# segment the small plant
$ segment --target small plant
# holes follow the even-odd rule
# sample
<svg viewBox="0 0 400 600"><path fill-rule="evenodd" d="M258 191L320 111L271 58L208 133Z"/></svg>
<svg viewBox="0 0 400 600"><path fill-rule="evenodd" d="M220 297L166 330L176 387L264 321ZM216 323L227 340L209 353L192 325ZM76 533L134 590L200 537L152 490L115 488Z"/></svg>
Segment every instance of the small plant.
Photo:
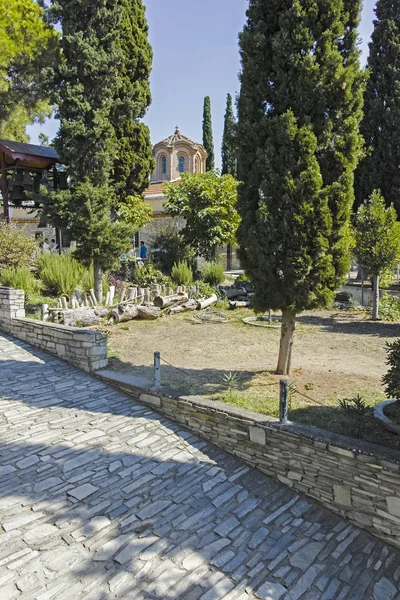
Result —
<svg viewBox="0 0 400 600"><path fill-rule="evenodd" d="M37 264L39 276L46 290L51 293L57 296L64 294L71 295L81 282L85 269L71 254L44 254L39 257Z"/></svg>
<svg viewBox="0 0 400 600"><path fill-rule="evenodd" d="M390 365L388 372L383 376L382 381L385 386L385 391L388 398L395 398L400 399L400 338L395 341L386 344L387 352L387 359L386 364Z"/></svg>
<svg viewBox="0 0 400 600"><path fill-rule="evenodd" d="M26 298L27 299L39 293L41 288L41 283L33 275L28 268L24 267L18 268L6 268L1 271L0 276L0 284L5 286L24 290Z"/></svg>
<svg viewBox="0 0 400 600"><path fill-rule="evenodd" d="M314 384L311 382L306 382L304 386L305 390L310 391L314 389Z"/></svg>
<svg viewBox="0 0 400 600"><path fill-rule="evenodd" d="M228 395L231 397L233 393L238 387L238 377L237 373L235 373L229 372L224 375L223 380L226 385L227 385L228 389Z"/></svg>
<svg viewBox="0 0 400 600"><path fill-rule="evenodd" d="M390 294L386 291L383 291L380 299L379 308L379 314L380 318L386 321L400 321L400 301L397 297Z"/></svg>
<svg viewBox="0 0 400 600"><path fill-rule="evenodd" d="M192 264L194 257L194 252L186 244L181 234L175 225L167 225L153 236L151 243L152 248L151 255L153 261L156 267L165 273L170 274L174 265L182 261Z"/></svg>
<svg viewBox="0 0 400 600"><path fill-rule="evenodd" d="M150 287L152 284L169 285L171 280L161 272L156 269L153 264L147 263L137 268L136 268L134 277L133 282L142 288Z"/></svg>
<svg viewBox="0 0 400 600"><path fill-rule="evenodd" d="M354 421L355 428L356 432L356 437L360 438L364 427L366 417L367 417L371 414L372 410L371 406L367 405L363 399L359 394L351 398L338 399L339 405L341 409L349 414Z"/></svg>
<svg viewBox="0 0 400 600"><path fill-rule="evenodd" d="M198 281L197 283L196 281L196 287L198 288L198 292L194 292L192 295L193 298L197 300L205 298L209 298L211 295L215 294L220 298L222 297L221 296L220 292L207 283L206 283L202 281Z"/></svg>
<svg viewBox="0 0 400 600"><path fill-rule="evenodd" d="M173 282L179 285L186 285L186 286L191 284L193 280L193 274L191 269L187 263L183 261L174 264L172 268L171 274L171 278Z"/></svg>
<svg viewBox="0 0 400 600"><path fill-rule="evenodd" d="M225 280L225 275L224 266L220 263L209 263L204 264L202 268L202 278L204 282L215 286L220 284Z"/></svg>

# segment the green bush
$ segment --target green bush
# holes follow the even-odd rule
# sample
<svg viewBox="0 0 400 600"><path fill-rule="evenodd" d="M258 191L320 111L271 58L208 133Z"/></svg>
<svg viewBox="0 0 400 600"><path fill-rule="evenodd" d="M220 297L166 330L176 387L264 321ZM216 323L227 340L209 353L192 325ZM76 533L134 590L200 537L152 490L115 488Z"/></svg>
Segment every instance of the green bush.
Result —
<svg viewBox="0 0 400 600"><path fill-rule="evenodd" d="M57 296L64 294L72 294L81 282L85 269L71 254L48 254L50 255L43 254L38 261L38 273L46 291Z"/></svg>
<svg viewBox="0 0 400 600"><path fill-rule="evenodd" d="M387 359L386 363L390 366L388 372L383 376L382 381L385 386L385 391L388 398L396 398L400 400L400 338L395 341L386 344L387 350Z"/></svg>
<svg viewBox="0 0 400 600"><path fill-rule="evenodd" d="M221 296L220 295L216 289L214 288L209 284L202 281L198 281L197 283L196 281L196 287L198 288L198 292L196 292L191 296L195 299L200 300L198 299L208 298L212 295L215 294L219 297Z"/></svg>
<svg viewBox="0 0 400 600"><path fill-rule="evenodd" d="M37 280L29 269L25 267L21 267L19 268L6 268L1 271L0 276L0 284L5 286L24 290L27 297L31 297L40 292L41 286L40 281Z"/></svg>
<svg viewBox="0 0 400 600"><path fill-rule="evenodd" d="M39 248L37 243L34 239L28 235L24 229L14 224L10 223L0 222L0 271L7 268L32 267L39 252Z"/></svg>
<svg viewBox="0 0 400 600"><path fill-rule="evenodd" d="M169 285L171 280L160 271L155 268L153 264L149 263L144 264L136 267L133 282L142 288L150 287L153 284L161 284Z"/></svg>
<svg viewBox="0 0 400 600"><path fill-rule="evenodd" d="M211 285L219 285L224 281L225 277L224 266L220 263L205 263L202 268L202 278L205 283L209 283Z"/></svg>
<svg viewBox="0 0 400 600"><path fill-rule="evenodd" d="M379 308L379 314L380 318L386 321L400 321L400 302L397 297L392 295L385 291L383 291L380 299Z"/></svg>
<svg viewBox="0 0 400 600"><path fill-rule="evenodd" d="M152 237L151 244L152 248L151 257L156 267L165 273L171 274L173 265L183 261L187 262L191 264L194 258L194 253L185 243L179 231L175 225L167 225Z"/></svg>
<svg viewBox="0 0 400 600"><path fill-rule="evenodd" d="M174 264L172 268L171 277L173 282L179 285L190 285L193 280L193 274L191 269L186 262L181 261Z"/></svg>

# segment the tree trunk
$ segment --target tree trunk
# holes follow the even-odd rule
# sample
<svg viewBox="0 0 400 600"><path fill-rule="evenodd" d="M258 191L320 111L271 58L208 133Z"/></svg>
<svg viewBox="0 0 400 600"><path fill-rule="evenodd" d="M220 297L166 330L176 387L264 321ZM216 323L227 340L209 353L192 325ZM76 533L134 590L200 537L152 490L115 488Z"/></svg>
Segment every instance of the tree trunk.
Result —
<svg viewBox="0 0 400 600"><path fill-rule="evenodd" d="M373 296L372 315L372 319L374 320L378 320L379 318L379 275L375 275L377 276L373 276Z"/></svg>
<svg viewBox="0 0 400 600"><path fill-rule="evenodd" d="M294 338L296 313L292 310L284 310L282 313L282 320L280 344L279 354L276 374L288 375L290 371L292 347Z"/></svg>
<svg viewBox="0 0 400 600"><path fill-rule="evenodd" d="M93 261L94 277L94 286L95 294L96 298L99 303L102 303L103 296L102 283L102 270L100 264L95 260Z"/></svg>

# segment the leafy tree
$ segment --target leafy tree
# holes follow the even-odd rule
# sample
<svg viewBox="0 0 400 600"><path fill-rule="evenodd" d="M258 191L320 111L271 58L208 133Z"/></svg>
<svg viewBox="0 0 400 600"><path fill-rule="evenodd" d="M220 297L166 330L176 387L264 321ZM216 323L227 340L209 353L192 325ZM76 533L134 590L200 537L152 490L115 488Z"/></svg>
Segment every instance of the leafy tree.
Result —
<svg viewBox="0 0 400 600"><path fill-rule="evenodd" d="M196 253L207 259L214 258L218 246L227 243L233 243L240 218L236 209L237 197L237 181L230 175L219 176L218 172L211 171L204 173L182 173L182 179L180 184L166 183L164 190L166 200L164 207L168 215L182 218L185 224L180 233L184 240Z"/></svg>
<svg viewBox="0 0 400 600"><path fill-rule="evenodd" d="M150 100L148 81L152 55L147 40L147 25L141 0L117 0L111 4L98 0L60 0L53 2L52 16L60 21L63 33L62 40L63 59L58 65L55 74L56 99L61 123L55 144L70 177L70 190L61 190L55 195L50 194L45 201L45 210L55 223L69 229L77 241L76 257L88 265L93 263L95 292L98 299L102 299L102 271L110 268L123 250L128 246L130 234L150 218L149 210L139 195L147 183L153 160L149 156L148 130L137 121L144 113ZM132 148L128 148L132 135L136 136Z"/></svg>
<svg viewBox="0 0 400 600"><path fill-rule="evenodd" d="M379 319L379 282L382 272L393 268L400 254L400 225L397 221L397 214L393 205L385 209L385 199L376 189L365 203L359 207L355 220L354 236L355 240L355 252L359 261L372 276L374 289L372 319Z"/></svg>
<svg viewBox="0 0 400 600"><path fill-rule="evenodd" d="M44 10L33 0L6 0L0 12L0 137L24 142L29 140L25 131L26 125L31 124L36 121L43 122L51 112L51 107L49 101L49 91L46 85L46 70L55 58L58 42L58 36L54 29L46 22Z"/></svg>
<svg viewBox="0 0 400 600"><path fill-rule="evenodd" d="M203 145L208 154L206 161L206 171L214 171L214 149L212 127L211 110L211 106L210 97L206 96L204 99L203 116Z"/></svg>
<svg viewBox="0 0 400 600"><path fill-rule="evenodd" d="M348 241L350 208L353 202L353 173L361 153L362 139L359 134L364 77L359 64L359 52L356 46L361 0L295 0L288 2L273 0L251 0L247 14L248 19L240 38L240 47L242 64L238 135L239 167L238 178L245 183L240 187L238 204L242 219L238 234L244 266L255 287L255 305L257 310L278 309L282 310L282 327L277 373L289 374L296 315L301 311L328 305L347 271L349 263Z"/></svg>
<svg viewBox="0 0 400 600"><path fill-rule="evenodd" d="M370 196L374 189L380 190L388 206L393 203L400 217L400 138L399 134L400 122L400 0L377 0L375 12L374 28L369 46L369 56L367 65L370 75L367 85L365 95L364 117L361 123L361 132L366 142L366 155L359 165L355 177L356 206L360 206L366 198Z"/></svg>
<svg viewBox="0 0 400 600"><path fill-rule="evenodd" d="M12 223L0 222L0 271L6 268L15 269L19 267L24 268L30 268L34 262L39 250L36 241L22 228Z"/></svg>
<svg viewBox="0 0 400 600"><path fill-rule="evenodd" d="M222 175L226 174L230 174L236 177L237 163L236 131L236 125L233 111L232 98L231 94L227 94L226 113L225 111L222 147Z"/></svg>

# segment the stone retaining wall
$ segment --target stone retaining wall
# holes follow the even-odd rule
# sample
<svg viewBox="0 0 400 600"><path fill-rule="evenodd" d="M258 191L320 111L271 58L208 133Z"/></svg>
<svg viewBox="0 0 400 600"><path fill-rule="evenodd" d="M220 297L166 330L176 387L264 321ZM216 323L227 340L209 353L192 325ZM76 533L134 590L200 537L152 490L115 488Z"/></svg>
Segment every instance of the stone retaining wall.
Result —
<svg viewBox="0 0 400 600"><path fill-rule="evenodd" d="M11 288L0 287L0 329L32 345L47 351L72 364L88 372L107 366L107 337L104 333L59 325L31 319L25 318L24 299L24 291Z"/></svg>
<svg viewBox="0 0 400 600"><path fill-rule="evenodd" d="M302 494L318 501L326 507L348 519L354 524L368 530L376 536L400 549L400 452L314 428L291 424L283 426L263 415L223 403L200 398L192 399L175 398L127 384L128 377L108 372L99 372L98 376L195 432L208 441L241 458L249 464Z"/></svg>

